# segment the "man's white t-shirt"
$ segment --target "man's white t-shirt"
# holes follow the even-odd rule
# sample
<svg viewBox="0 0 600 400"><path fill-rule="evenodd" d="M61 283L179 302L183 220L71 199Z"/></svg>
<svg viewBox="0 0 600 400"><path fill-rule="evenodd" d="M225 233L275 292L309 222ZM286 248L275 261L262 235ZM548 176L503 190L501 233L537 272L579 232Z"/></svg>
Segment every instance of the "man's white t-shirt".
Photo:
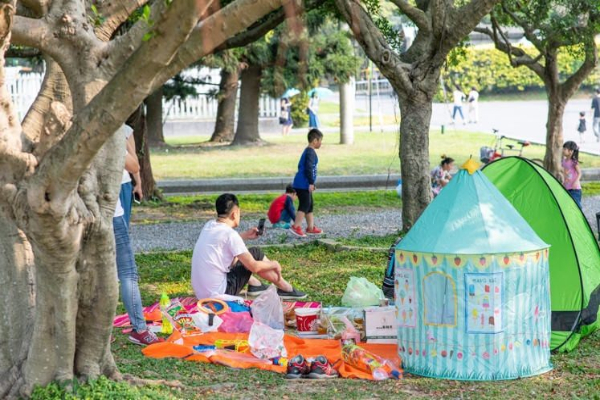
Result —
<svg viewBox="0 0 600 400"><path fill-rule="evenodd" d="M479 94L477 91L473 90L469 92L468 100L470 103L477 102L478 100Z"/></svg>
<svg viewBox="0 0 600 400"><path fill-rule="evenodd" d="M248 251L244 242L239 233L224 223L220 223L213 219L205 224L196 243L193 253L192 262L191 280L193 289L198 299L208 298L225 293L227 284L226 276L229 271L234 258Z"/></svg>
<svg viewBox="0 0 600 400"><path fill-rule="evenodd" d="M457 106L461 106L464 98L464 93L458 90L454 90L453 93L453 104Z"/></svg>

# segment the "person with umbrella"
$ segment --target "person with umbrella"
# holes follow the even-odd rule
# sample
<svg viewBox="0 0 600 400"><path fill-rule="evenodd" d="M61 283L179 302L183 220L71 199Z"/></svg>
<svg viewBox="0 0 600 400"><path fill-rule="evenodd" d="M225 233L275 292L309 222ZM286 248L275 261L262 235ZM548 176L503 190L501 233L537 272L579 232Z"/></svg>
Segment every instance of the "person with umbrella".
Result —
<svg viewBox="0 0 600 400"><path fill-rule="evenodd" d="M282 136L287 136L290 132L293 125L293 121L291 115L291 100L287 97L282 97L280 105L280 113L279 122L282 127Z"/></svg>

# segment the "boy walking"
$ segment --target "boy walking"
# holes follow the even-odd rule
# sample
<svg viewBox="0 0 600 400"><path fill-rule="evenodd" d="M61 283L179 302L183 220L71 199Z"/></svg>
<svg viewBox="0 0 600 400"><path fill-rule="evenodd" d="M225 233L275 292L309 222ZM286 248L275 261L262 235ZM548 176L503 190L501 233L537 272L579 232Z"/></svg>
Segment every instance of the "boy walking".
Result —
<svg viewBox="0 0 600 400"><path fill-rule="evenodd" d="M306 219L306 233L311 234L321 234L322 230L318 228L314 225L313 209L313 197L312 193L316 190L315 184L317 177L317 170L318 158L315 150L319 149L322 143L323 135L320 130L313 128L308 132L308 145L301 156L298 165L298 171L295 176L293 183L293 188L295 189L299 202L298 211L294 223L290 228L290 232L297 236L302 237L306 236L301 227L303 219Z"/></svg>
<svg viewBox="0 0 600 400"><path fill-rule="evenodd" d="M291 226L291 222L295 220L296 216L294 201L297 196L295 191L291 184L287 185L285 193L275 199L271 204L267 215L268 215L269 220L273 225L273 227L278 228L289 229Z"/></svg>

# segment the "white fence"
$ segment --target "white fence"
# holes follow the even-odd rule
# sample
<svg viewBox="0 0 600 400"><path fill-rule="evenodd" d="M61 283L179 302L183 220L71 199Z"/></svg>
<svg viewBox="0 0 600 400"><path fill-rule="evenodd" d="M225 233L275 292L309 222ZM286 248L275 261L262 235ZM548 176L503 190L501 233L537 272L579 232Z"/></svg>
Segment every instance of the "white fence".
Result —
<svg viewBox="0 0 600 400"><path fill-rule="evenodd" d="M216 118L218 102L215 97L202 94L195 98L190 97L184 100L178 99L174 99L168 102L163 100L163 119L172 121L181 120L213 120ZM43 74L37 73L19 73L20 68L6 68L6 85L7 89L11 95L20 120L22 120L33 103L41 87L43 79ZM259 117L264 118L274 118L278 116L279 108L279 100L266 96L261 96L259 104ZM207 93L210 88L215 88L215 85L197 85L197 89L198 93Z"/></svg>

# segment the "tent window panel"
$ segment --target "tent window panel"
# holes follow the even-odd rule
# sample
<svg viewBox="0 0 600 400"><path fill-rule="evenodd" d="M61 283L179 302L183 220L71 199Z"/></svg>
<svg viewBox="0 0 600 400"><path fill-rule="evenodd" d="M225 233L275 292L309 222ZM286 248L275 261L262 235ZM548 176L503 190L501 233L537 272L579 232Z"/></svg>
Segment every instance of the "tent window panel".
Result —
<svg viewBox="0 0 600 400"><path fill-rule="evenodd" d="M504 272L497 273L479 273L473 274L469 273L465 274L465 278L466 332L472 334L493 334L502 332L503 320L503 310Z"/></svg>
<svg viewBox="0 0 600 400"><path fill-rule="evenodd" d="M426 325L444 326L455 327L457 322L457 302L456 285L453 279L448 275L438 272L433 272L424 277L423 283L423 304L425 305L424 312L424 320Z"/></svg>

